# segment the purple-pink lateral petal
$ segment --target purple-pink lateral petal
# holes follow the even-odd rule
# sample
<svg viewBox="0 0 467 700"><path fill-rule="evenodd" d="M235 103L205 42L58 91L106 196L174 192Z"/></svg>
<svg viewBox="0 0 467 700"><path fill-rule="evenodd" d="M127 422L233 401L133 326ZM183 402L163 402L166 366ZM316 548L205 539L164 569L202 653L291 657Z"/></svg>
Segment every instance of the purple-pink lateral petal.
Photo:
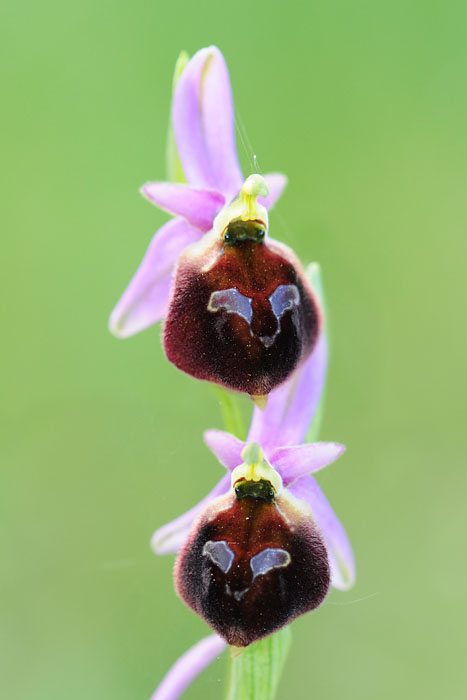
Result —
<svg viewBox="0 0 467 700"><path fill-rule="evenodd" d="M327 345L325 334L321 333L314 349L310 356L289 380L269 394L267 406L264 412L255 407L248 437L248 441L255 441L260 443L269 455L275 447L284 446L300 445L304 440L319 402L324 384L327 361Z"/></svg>
<svg viewBox="0 0 467 700"><path fill-rule="evenodd" d="M157 322L166 314L173 271L178 258L185 247L201 238L203 234L200 230L187 223L184 219L176 218L166 224L155 234L141 263L132 280L111 314L109 321L109 329L116 336L122 338L128 337Z"/></svg>
<svg viewBox="0 0 467 700"><path fill-rule="evenodd" d="M303 476L317 471L328 465L334 461L345 451L345 447L341 444L330 442L318 442L314 443L288 447L281 447L277 448L267 455L271 463L281 475L285 486L287 486Z"/></svg>
<svg viewBox="0 0 467 700"><path fill-rule="evenodd" d="M229 76L225 61L220 51L215 46L199 50L191 59L180 77L175 90L173 102L173 124L179 155L188 183L193 186L217 190L230 199L240 191L244 179L237 158L234 129L233 104Z"/></svg>
<svg viewBox="0 0 467 700"><path fill-rule="evenodd" d="M246 443L243 442L229 433L216 430L209 430L204 432L204 441L209 448L223 465L231 471L237 466L242 463L241 453L244 448Z"/></svg>
<svg viewBox="0 0 467 700"><path fill-rule="evenodd" d="M184 543L188 535L193 523L196 518L215 497L225 494L230 488L230 474L226 474L216 485L207 496L187 512L155 531L151 539L151 547L155 553L160 555L176 553Z"/></svg>
<svg viewBox="0 0 467 700"><path fill-rule="evenodd" d="M226 642L215 633L203 639L193 646L178 659L169 671L161 683L153 694L150 700L176 700L206 667L216 659L222 652L226 646Z"/></svg>
<svg viewBox="0 0 467 700"><path fill-rule="evenodd" d="M210 190L204 190L193 188L187 185L176 183L155 182L148 183L141 188L142 194L159 207L176 216L184 217L192 225L207 233L212 228L213 220L225 203L225 198L220 193Z"/></svg>
<svg viewBox="0 0 467 700"><path fill-rule="evenodd" d="M293 495L307 502L311 509L313 517L323 537L328 552L328 556L331 569L331 585L338 589L345 590L349 589L355 581L355 565L353 552L345 530L313 476L304 476L290 486L289 489Z"/></svg>
<svg viewBox="0 0 467 700"><path fill-rule="evenodd" d="M258 197L258 201L269 210L273 207L282 194L283 191L287 184L288 180L286 176L280 173L265 174L264 179L270 193L265 197Z"/></svg>

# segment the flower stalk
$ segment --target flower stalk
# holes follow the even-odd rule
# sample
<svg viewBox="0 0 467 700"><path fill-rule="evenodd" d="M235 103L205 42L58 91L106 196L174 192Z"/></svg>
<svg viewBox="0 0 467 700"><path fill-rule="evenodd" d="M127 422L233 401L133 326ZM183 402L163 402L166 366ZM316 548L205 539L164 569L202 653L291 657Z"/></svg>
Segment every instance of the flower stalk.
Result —
<svg viewBox="0 0 467 700"><path fill-rule="evenodd" d="M278 632L243 649L240 654L231 653L229 661L229 668L225 700L274 700L292 639L289 625Z"/></svg>
<svg viewBox="0 0 467 700"><path fill-rule="evenodd" d="M240 405L237 396L232 392L230 392L217 385L212 385L218 400L222 417L226 431L234 435L241 440L244 440L246 436L246 431Z"/></svg>

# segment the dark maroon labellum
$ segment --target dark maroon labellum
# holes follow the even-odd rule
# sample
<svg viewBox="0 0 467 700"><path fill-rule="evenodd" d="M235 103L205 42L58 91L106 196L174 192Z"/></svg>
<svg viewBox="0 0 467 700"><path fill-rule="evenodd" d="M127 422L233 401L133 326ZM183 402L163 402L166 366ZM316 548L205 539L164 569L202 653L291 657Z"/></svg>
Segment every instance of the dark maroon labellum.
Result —
<svg viewBox="0 0 467 700"><path fill-rule="evenodd" d="M255 395L265 395L286 379L313 348L319 329L319 310L298 263L283 245L264 241L264 227L253 221L233 221L224 232L224 241L216 241L202 254L184 254L179 263L164 332L164 344L168 359L180 369L197 378L216 382L231 389Z"/></svg>
<svg viewBox="0 0 467 700"><path fill-rule="evenodd" d="M235 494L228 494L226 503L203 516L181 552L176 565L176 588L182 599L231 645L246 646L280 628L298 616L317 607L325 598L330 582L330 573L326 550L321 537L310 516L305 516L284 498L274 499L274 491L269 482L242 481L236 485Z"/></svg>

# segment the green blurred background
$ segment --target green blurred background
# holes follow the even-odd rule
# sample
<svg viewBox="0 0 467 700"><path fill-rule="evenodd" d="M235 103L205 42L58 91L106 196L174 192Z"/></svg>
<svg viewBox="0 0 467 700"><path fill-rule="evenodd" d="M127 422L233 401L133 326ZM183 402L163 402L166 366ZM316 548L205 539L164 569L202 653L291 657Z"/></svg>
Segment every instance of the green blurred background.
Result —
<svg viewBox="0 0 467 700"><path fill-rule="evenodd" d="M48 0L5 5L0 28L2 80L2 340L1 635L1 695L10 700L146 700L173 660L208 629L176 599L171 582L172 558L155 558L147 544L154 529L196 502L220 476L219 466L200 440L203 429L223 426L213 390L177 372L164 358L157 327L121 342L107 333L107 316L134 272L153 233L166 218L137 194L144 181L165 178L164 155L172 72L178 52L216 43L229 63L238 116L252 145L238 148L246 171L254 153L262 171L279 170L288 174L290 185L271 219L271 233L295 248L304 261L321 261L330 315L332 354L322 438L345 442L348 453L319 478L352 539L358 564L358 585L347 594L334 592L320 610L293 623L293 647L279 693L279 698L457 700L466 697L466 639L465 307L461 310L466 250L467 102L467 7L464 1L331 1L324 3L102 1L73 3ZM217 661L185 695L189 700L222 698L226 660Z"/></svg>

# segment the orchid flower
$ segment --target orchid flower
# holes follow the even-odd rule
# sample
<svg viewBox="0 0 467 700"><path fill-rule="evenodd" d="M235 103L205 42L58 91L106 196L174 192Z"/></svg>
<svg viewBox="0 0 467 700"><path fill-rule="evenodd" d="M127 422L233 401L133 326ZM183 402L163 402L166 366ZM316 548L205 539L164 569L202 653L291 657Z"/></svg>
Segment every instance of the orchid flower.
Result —
<svg viewBox="0 0 467 700"><path fill-rule="evenodd" d="M313 290L308 284L299 261L289 248L268 236L268 210L275 204L286 184L286 177L278 172L263 176L254 173L244 180L236 154L232 95L227 68L223 56L215 46L197 52L182 71L174 89L172 120L176 146L186 183L152 182L143 186L142 193L155 205L175 216L156 233L135 275L110 316L110 331L120 338L131 336L167 316L162 339L168 359L180 369L197 378L215 382L231 389L262 397L285 381L309 356L318 337L321 325L321 312Z"/></svg>
<svg viewBox="0 0 467 700"><path fill-rule="evenodd" d="M345 531L312 474L336 460L345 449L341 444L329 442L303 443L320 398L325 376L327 353L325 337L322 333L311 356L289 381L271 393L266 410L255 408L247 440L244 442L225 432L210 429L204 434L205 442L228 472L199 504L172 522L156 531L151 540L152 549L159 554L183 552L187 542L193 543L193 532L202 525L204 513L229 492L239 470L244 476L251 452L262 452L254 458L258 463L263 455L265 468L270 470L265 478L272 482L278 478L286 496L302 503L310 521L320 535L325 546L330 573L330 584L337 589L345 590L351 587L355 579L355 567L352 549ZM197 645L177 663L177 673L172 669L151 700L174 700L192 679L221 652L223 639L218 635L213 635L204 641L208 649L201 664Z"/></svg>

